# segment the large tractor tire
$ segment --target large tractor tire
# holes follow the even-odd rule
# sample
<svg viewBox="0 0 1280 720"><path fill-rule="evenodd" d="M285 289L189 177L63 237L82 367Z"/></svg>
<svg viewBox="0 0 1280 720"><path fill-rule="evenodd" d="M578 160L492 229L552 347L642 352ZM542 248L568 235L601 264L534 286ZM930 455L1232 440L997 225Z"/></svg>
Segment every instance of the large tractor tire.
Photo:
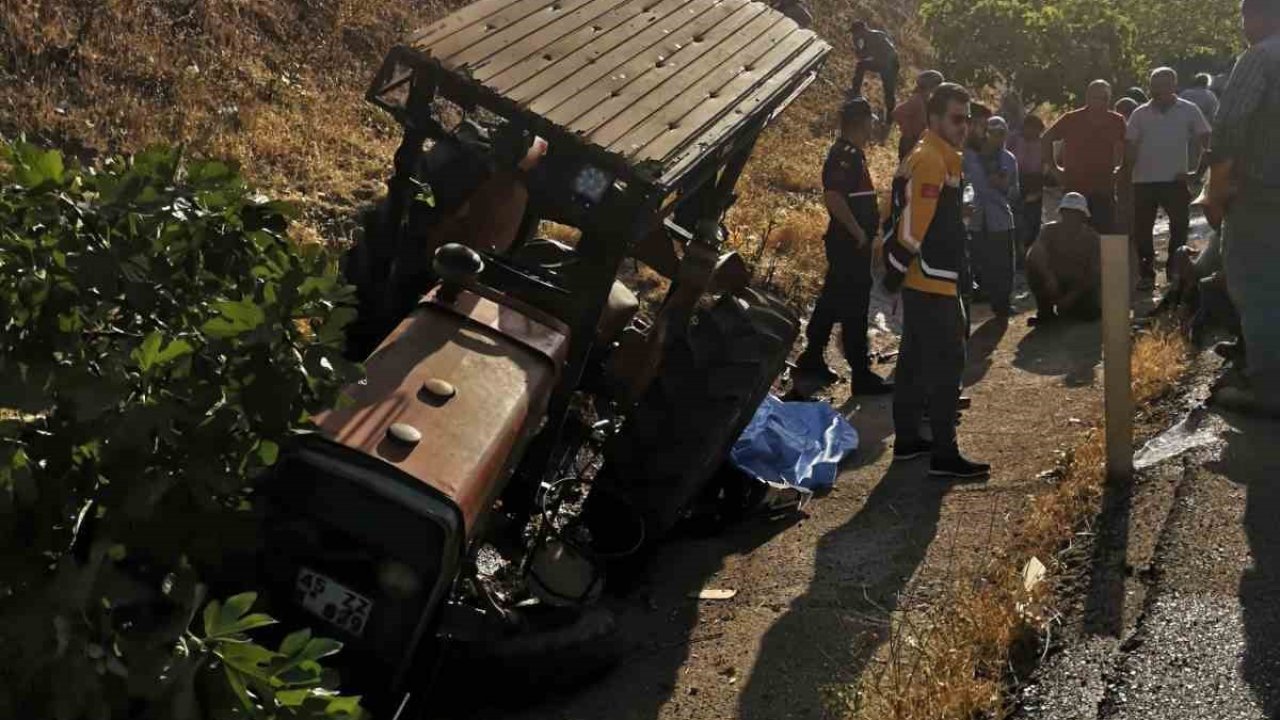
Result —
<svg viewBox="0 0 1280 720"><path fill-rule="evenodd" d="M778 300L756 291L748 290L720 297L711 307L697 310L687 331L669 340L663 364L623 431L607 451L605 464L596 482L605 492L593 492L586 506L587 521L597 548L609 554L647 547L667 534L705 490L782 369L798 333L799 319ZM637 517L642 520L644 538L636 538Z"/></svg>

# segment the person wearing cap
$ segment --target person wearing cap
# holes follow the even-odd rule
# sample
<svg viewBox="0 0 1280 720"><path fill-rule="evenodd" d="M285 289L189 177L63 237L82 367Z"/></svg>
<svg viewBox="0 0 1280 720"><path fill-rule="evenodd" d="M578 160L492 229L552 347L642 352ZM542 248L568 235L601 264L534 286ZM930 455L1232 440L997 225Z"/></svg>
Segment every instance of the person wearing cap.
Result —
<svg viewBox="0 0 1280 720"><path fill-rule="evenodd" d="M838 377L825 363L825 351L835 324L841 324L844 355L852 370L851 382L854 395L877 395L891 393L894 387L871 370L867 334L868 316L872 286L871 262L873 241L877 235L879 220L877 197L864 152L865 144L871 140L876 118L869 103L863 97L845 101L840 110L840 135L830 149L822 171L825 204L830 215L824 242L828 269L812 315L806 329L806 349L797 362L798 369L824 382L834 382Z"/></svg>
<svg viewBox="0 0 1280 720"><path fill-rule="evenodd" d="M901 136L898 151L899 161L904 160L914 147L927 128L926 104L930 93L945 81L943 75L935 70L925 70L917 76L915 89L908 99L893 109L892 118L899 126Z"/></svg>
<svg viewBox="0 0 1280 720"><path fill-rule="evenodd" d="M1011 299L1014 271L1014 239L1015 225L1013 205L1020 195L1017 160L1005 147L1009 127L1001 116L993 116L987 120L986 133L979 151L971 147L965 149L963 159L964 176L973 188L975 205L980 222L973 225L971 251L981 287L997 317L1008 317L1011 313Z"/></svg>
<svg viewBox="0 0 1280 720"><path fill-rule="evenodd" d="M1101 306L1100 236L1089 224L1090 209L1086 198L1078 193L1071 192L1064 195L1059 205L1059 220L1045 224L1038 238L1026 255L1027 282L1037 303L1037 315L1029 324L1040 326L1064 318L1091 320L1099 318Z"/></svg>
<svg viewBox="0 0 1280 720"><path fill-rule="evenodd" d="M893 408L895 462L930 456L929 476L947 480L984 478L990 474L990 466L967 459L959 452L956 419L960 403L960 389L966 358L966 318L957 287L963 260L965 236L963 213L961 152L969 119L969 92L957 84L945 83L935 90L926 105L929 128L898 172L906 180L894 228L884 241L885 287L891 292L901 290L903 329L898 361ZM925 439L920 430L927 409L932 439Z"/></svg>
<svg viewBox="0 0 1280 720"><path fill-rule="evenodd" d="M858 20L851 24L851 32L857 65L848 93L849 97L863 97L863 82L868 71L878 74L882 82L887 119L882 129L881 139L885 138L892 122L891 112L896 106L896 85L900 66L897 50L891 37L884 31L871 29L865 21Z"/></svg>
<svg viewBox="0 0 1280 720"><path fill-rule="evenodd" d="M1078 192L1087 198L1091 211L1091 223L1102 233L1113 232L1115 224L1115 174L1123 163L1126 126L1124 118L1111 110L1111 85L1103 80L1095 80L1088 86L1085 96L1085 106L1065 114L1043 134L1042 143L1046 174L1056 179L1066 192ZM1055 158L1054 144L1062 141L1061 167Z"/></svg>

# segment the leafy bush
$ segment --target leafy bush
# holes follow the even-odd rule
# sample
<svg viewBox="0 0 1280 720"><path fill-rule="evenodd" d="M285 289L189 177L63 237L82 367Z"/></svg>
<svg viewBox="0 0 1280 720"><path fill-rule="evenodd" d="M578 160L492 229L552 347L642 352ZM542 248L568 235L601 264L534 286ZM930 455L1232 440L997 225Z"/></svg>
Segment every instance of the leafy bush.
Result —
<svg viewBox="0 0 1280 720"><path fill-rule="evenodd" d="M294 632L273 651L251 642L247 633L275 622L252 609L252 592L209 604L199 572L216 572L240 543L252 547L252 479L275 461L281 443L333 400L358 369L342 360L340 345L351 293L322 247L297 245L286 236L292 209L250 192L233 167L214 161L183 162L179 150L161 148L81 170L58 153L18 142L0 149L0 717L69 718L355 716L358 703L332 692L334 678L317 663L340 645Z"/></svg>
<svg viewBox="0 0 1280 720"><path fill-rule="evenodd" d="M1140 70L1136 41L1139 33L1133 21L1114 5L1085 0L924 0L920 10L931 32L938 55L939 67L950 79L975 86L1007 84L1019 89L1027 102L1063 102L1083 92L1088 82L1099 77L1130 84Z"/></svg>
<svg viewBox="0 0 1280 720"><path fill-rule="evenodd" d="M1145 86L1148 71L1160 65L1173 65L1185 70L1225 69L1241 46L1237 0L1134 0L1124 3L1101 3L1090 0L924 0L920 9L932 36L940 67L949 78L979 86L1005 83L1020 89L1027 101L1059 103L1082 96L1089 81L1102 77L1122 87L1134 84Z"/></svg>

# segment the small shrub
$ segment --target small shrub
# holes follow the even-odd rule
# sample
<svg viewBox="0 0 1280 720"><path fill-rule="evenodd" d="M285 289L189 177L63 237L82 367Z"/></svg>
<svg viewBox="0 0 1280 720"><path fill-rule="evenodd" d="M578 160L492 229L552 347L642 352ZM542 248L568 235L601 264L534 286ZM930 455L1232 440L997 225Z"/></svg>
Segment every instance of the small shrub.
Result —
<svg viewBox="0 0 1280 720"><path fill-rule="evenodd" d="M340 345L351 293L323 248L294 245L286 236L292 209L250 192L233 166L210 160L184 163L179 150L160 148L81 169L58 153L20 142L0 148L0 409L0 603L0 717L104 718L194 717L356 716L358 701L338 696L318 662L341 645L295 632L273 651L250 641L248 633L275 621L252 610L253 592L209 604L197 571L230 550L250 513L253 478L275 462L280 446L316 412L330 406L358 368L343 361Z"/></svg>

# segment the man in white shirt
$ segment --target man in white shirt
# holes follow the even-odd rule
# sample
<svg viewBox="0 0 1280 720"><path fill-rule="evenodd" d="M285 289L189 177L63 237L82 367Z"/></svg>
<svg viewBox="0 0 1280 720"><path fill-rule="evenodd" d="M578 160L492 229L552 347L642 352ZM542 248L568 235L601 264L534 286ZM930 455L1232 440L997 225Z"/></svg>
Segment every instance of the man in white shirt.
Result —
<svg viewBox="0 0 1280 720"><path fill-rule="evenodd" d="M1159 68L1150 77L1151 100L1134 111L1127 126L1127 163L1133 169L1134 237L1138 250L1141 274L1139 289L1150 290L1154 282L1154 253L1153 230L1158 210L1162 208L1170 218L1169 254L1173 253L1186 243L1189 227L1190 185L1202 173L1190 170L1189 151L1191 147L1207 150L1211 135L1211 129L1203 114L1195 104L1179 97L1177 93L1178 81L1176 72L1170 68Z"/></svg>

